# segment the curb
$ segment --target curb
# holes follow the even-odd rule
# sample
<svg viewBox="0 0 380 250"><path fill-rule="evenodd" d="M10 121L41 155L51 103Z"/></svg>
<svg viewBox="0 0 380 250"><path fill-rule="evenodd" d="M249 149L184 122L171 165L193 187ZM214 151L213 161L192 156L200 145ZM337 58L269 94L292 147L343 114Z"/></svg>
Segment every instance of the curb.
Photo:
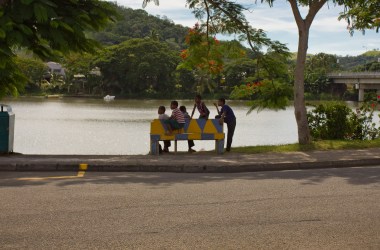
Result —
<svg viewBox="0 0 380 250"><path fill-rule="evenodd" d="M341 168L354 167L373 166L380 165L380 158L371 158L369 159L341 160L335 161L303 162L264 163L243 163L235 165L225 165L205 164L196 166L194 165L188 165L184 163L167 165L167 166L151 164L143 164L143 165L134 163L130 165L125 163L114 163L108 164L92 162L94 163L88 163L87 172L162 172L185 173L234 173L249 172L270 171L293 170L315 169L330 168ZM48 172L53 171L79 171L79 163L74 162L70 163L34 163L0 164L0 172L10 171L21 172L40 172L44 171Z"/></svg>

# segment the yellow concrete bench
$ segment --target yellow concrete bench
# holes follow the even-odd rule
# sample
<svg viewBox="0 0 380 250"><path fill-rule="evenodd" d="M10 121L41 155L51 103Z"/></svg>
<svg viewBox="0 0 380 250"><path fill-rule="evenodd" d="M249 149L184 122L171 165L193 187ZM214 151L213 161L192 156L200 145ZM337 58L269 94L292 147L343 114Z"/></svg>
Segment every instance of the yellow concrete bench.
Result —
<svg viewBox="0 0 380 250"><path fill-rule="evenodd" d="M166 124L164 124L164 120L155 119L151 122L150 135L150 154L155 155L159 155L159 141L170 140L174 140L175 144L175 152L177 152L177 140L215 140L215 149L218 154L222 154L224 147L224 141L225 135L223 131L223 125L220 125L218 119L195 119L187 120L185 124L184 128L177 130L173 130L172 135L165 135L167 128Z"/></svg>

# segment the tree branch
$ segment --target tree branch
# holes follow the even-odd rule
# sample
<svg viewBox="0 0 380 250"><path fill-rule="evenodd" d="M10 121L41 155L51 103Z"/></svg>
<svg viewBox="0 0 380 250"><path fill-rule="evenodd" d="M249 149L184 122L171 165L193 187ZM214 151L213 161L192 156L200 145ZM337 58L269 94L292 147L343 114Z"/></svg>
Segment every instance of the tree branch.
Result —
<svg viewBox="0 0 380 250"><path fill-rule="evenodd" d="M234 21L240 30L246 34L247 34L247 39L248 43L253 51L256 51L255 47L253 45L250 35L249 27L240 20L237 17L237 16L232 15L230 12L222 8L219 3L214 1L215 0L205 0L208 2L215 8L221 11L232 20Z"/></svg>
<svg viewBox="0 0 380 250"><path fill-rule="evenodd" d="M210 16L210 12L209 7L207 3L207 0L204 0L204 2L206 10L207 15L206 24L206 36L208 48L207 58L209 55L209 53L211 48L209 40L209 26Z"/></svg>
<svg viewBox="0 0 380 250"><path fill-rule="evenodd" d="M293 14L294 17L299 30L302 29L305 24L304 19L302 17L298 7L297 2L296 0L289 0L289 2L291 6Z"/></svg>
<svg viewBox="0 0 380 250"><path fill-rule="evenodd" d="M306 24L309 28L315 17L318 12L323 6L327 1L328 0L320 0L316 1L311 1L311 4L309 6L309 11L305 19L306 23Z"/></svg>

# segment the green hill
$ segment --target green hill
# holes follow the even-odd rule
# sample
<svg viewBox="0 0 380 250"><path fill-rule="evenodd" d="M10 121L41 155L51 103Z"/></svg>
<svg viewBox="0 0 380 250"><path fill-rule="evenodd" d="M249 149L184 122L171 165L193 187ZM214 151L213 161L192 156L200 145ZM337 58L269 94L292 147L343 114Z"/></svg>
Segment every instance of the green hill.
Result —
<svg viewBox="0 0 380 250"><path fill-rule="evenodd" d="M91 33L90 36L104 45L114 45L133 38L140 38L151 37L157 40L166 41L174 49L179 49L184 47L184 40L189 28L176 24L171 20L165 17L155 16L148 14L145 10L139 9L135 10L127 7L118 6L118 10L122 18L115 23L109 25L103 32Z"/></svg>
<svg viewBox="0 0 380 250"><path fill-rule="evenodd" d="M378 50L371 50L373 51L368 51L362 54L362 56L373 57L380 57L380 51Z"/></svg>
<svg viewBox="0 0 380 250"><path fill-rule="evenodd" d="M368 51L360 55L356 56L352 56L336 57L339 59L339 63L342 70L349 71L363 71L368 70L373 71L377 71L378 66L377 66L379 58L380 58L380 51L376 50L372 50L374 51Z"/></svg>

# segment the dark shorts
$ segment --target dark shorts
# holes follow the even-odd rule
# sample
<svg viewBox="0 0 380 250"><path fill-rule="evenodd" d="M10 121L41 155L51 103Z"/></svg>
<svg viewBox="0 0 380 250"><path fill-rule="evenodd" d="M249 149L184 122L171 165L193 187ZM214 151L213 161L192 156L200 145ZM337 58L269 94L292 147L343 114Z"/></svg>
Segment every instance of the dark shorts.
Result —
<svg viewBox="0 0 380 250"><path fill-rule="evenodd" d="M183 128L185 124L183 123L178 123L178 121L177 120L169 119L164 121L165 124L169 124L170 125L172 129L179 129Z"/></svg>

